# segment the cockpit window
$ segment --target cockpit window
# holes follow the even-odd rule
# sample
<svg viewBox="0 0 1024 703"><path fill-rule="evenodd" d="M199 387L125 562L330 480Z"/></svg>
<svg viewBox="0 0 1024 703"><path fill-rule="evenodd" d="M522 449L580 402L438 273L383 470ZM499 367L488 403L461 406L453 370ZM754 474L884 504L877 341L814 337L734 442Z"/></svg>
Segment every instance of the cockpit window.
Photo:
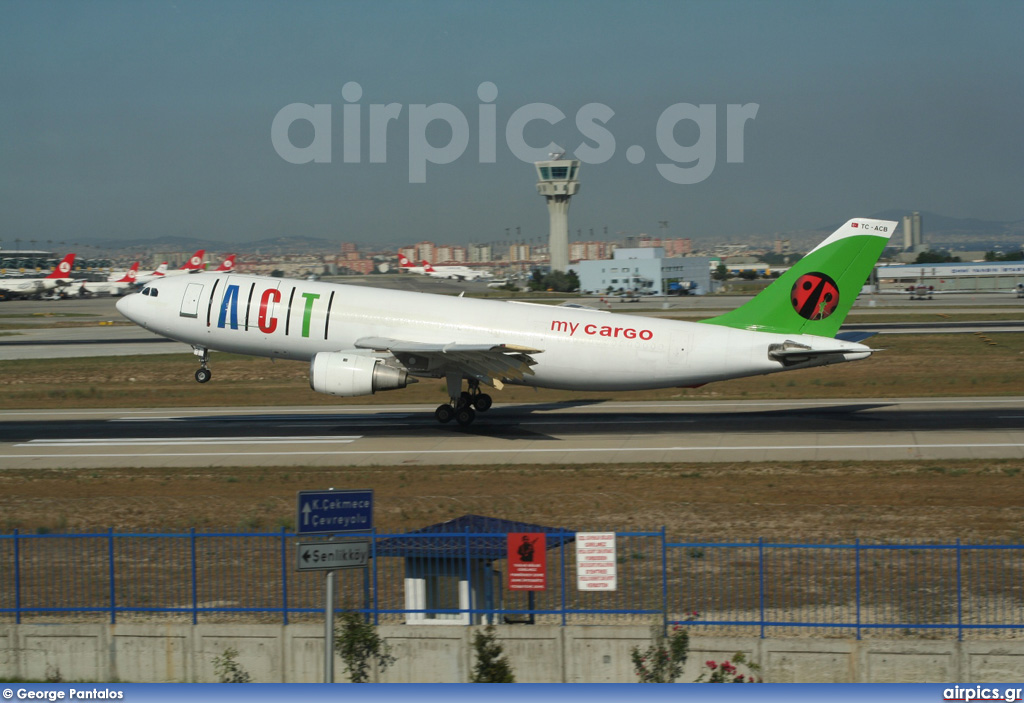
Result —
<svg viewBox="0 0 1024 703"><path fill-rule="evenodd" d="M142 288L141 295L156 297L158 294L158 290L152 287L146 287Z"/></svg>

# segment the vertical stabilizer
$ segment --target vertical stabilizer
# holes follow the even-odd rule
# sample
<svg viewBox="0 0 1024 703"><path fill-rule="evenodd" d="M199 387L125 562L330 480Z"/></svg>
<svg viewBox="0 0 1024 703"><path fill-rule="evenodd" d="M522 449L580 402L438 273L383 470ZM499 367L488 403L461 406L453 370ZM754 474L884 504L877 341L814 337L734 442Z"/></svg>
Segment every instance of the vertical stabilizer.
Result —
<svg viewBox="0 0 1024 703"><path fill-rule="evenodd" d="M897 222L858 218L848 221L753 299L737 309L702 322L736 328L790 334L803 334L834 337L896 228Z"/></svg>
<svg viewBox="0 0 1024 703"><path fill-rule="evenodd" d="M69 278L72 272L73 264L76 255L73 252L64 257L55 267L53 271L45 278L50 279L60 279Z"/></svg>

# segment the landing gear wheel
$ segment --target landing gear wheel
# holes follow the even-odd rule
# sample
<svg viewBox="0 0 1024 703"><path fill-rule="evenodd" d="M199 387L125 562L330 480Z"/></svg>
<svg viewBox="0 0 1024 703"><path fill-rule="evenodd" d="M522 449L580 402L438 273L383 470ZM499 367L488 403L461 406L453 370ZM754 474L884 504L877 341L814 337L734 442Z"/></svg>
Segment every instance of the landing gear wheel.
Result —
<svg viewBox="0 0 1024 703"><path fill-rule="evenodd" d="M473 400L473 405L478 412L485 412L489 410L493 403L492 397L485 393L479 393Z"/></svg>
<svg viewBox="0 0 1024 703"><path fill-rule="evenodd" d="M455 418L458 423L463 426L467 426L471 424L475 418L475 412L471 406L466 405L459 408L455 411Z"/></svg>
<svg viewBox="0 0 1024 703"><path fill-rule="evenodd" d="M451 421L456 415L455 411L449 404L441 404L435 411L435 417L438 422L445 424Z"/></svg>
<svg viewBox="0 0 1024 703"><path fill-rule="evenodd" d="M466 407L472 405L473 401L473 396L468 391L462 391L456 403L457 407Z"/></svg>
<svg viewBox="0 0 1024 703"><path fill-rule="evenodd" d="M209 357L209 349L192 344L193 354L199 358L200 364L200 369L196 371L195 378L198 383L206 383L211 379L212 374L208 367Z"/></svg>

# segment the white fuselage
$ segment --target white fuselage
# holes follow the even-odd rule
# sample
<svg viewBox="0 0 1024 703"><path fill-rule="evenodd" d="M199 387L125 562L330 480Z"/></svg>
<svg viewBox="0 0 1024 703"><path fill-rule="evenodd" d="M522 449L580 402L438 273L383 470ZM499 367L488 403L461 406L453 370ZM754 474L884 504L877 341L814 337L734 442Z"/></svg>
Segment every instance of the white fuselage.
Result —
<svg viewBox="0 0 1024 703"><path fill-rule="evenodd" d="M439 266L423 272L430 277L465 280L473 281L486 279L492 277L492 273L461 266Z"/></svg>
<svg viewBox="0 0 1024 703"><path fill-rule="evenodd" d="M127 294L132 290L134 285L131 281L113 281L100 282L92 281L83 281L80 287L76 285L75 288L78 293L84 293L90 295L100 295L121 296Z"/></svg>
<svg viewBox="0 0 1024 703"><path fill-rule="evenodd" d="M527 385L574 390L623 390L698 385L712 381L863 358L871 351L861 344L807 335L785 335L736 329L715 325L608 313L595 310L514 302L481 300L317 282L233 274L204 273L151 282L148 296L138 292L121 299L116 306L130 320L158 334L206 349L269 357L309 361L318 352L352 350L359 339L372 337L438 344L495 344L516 345L536 350L534 372L521 381ZM844 350L828 359L786 366L769 357L769 346L790 341L812 348Z"/></svg>
<svg viewBox="0 0 1024 703"><path fill-rule="evenodd" d="M71 278L45 278L23 279L9 278L11 279L0 279L0 293L5 293L12 296L30 296L53 290L57 288L69 285L71 282Z"/></svg>

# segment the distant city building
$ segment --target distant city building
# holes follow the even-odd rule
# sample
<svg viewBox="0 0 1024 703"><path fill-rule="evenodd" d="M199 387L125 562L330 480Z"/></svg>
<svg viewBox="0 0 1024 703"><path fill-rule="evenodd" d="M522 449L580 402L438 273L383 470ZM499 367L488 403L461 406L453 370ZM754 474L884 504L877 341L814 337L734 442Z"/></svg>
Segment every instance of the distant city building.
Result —
<svg viewBox="0 0 1024 703"><path fill-rule="evenodd" d="M614 245L603 241L577 241L570 244L570 261L593 260L610 259L614 250Z"/></svg>
<svg viewBox="0 0 1024 703"><path fill-rule="evenodd" d="M531 249L530 245L524 244L512 244L509 248L509 261L516 262L527 262L531 261Z"/></svg>
<svg viewBox="0 0 1024 703"><path fill-rule="evenodd" d="M654 237L644 234L625 237L624 248L628 249L633 248L661 248L665 250L665 256L670 257L687 256L692 253L692 241L688 238L673 238L675 239Z"/></svg>
<svg viewBox="0 0 1024 703"><path fill-rule="evenodd" d="M903 242L903 249L909 252L918 253L926 250L923 240L922 227L922 219L919 212L915 212L902 218Z"/></svg>
<svg viewBox="0 0 1024 703"><path fill-rule="evenodd" d="M470 244L467 250L467 258L470 263L480 263L489 262L493 260L491 244Z"/></svg>
<svg viewBox="0 0 1024 703"><path fill-rule="evenodd" d="M418 264L420 262L425 260L434 264L435 258L435 246L433 242L424 241L416 244L415 247L415 253L414 262Z"/></svg>
<svg viewBox="0 0 1024 703"><path fill-rule="evenodd" d="M371 259L345 259L341 261L337 265L340 273L344 273L344 268L351 272L361 274L368 274L373 273L376 267L376 263Z"/></svg>

